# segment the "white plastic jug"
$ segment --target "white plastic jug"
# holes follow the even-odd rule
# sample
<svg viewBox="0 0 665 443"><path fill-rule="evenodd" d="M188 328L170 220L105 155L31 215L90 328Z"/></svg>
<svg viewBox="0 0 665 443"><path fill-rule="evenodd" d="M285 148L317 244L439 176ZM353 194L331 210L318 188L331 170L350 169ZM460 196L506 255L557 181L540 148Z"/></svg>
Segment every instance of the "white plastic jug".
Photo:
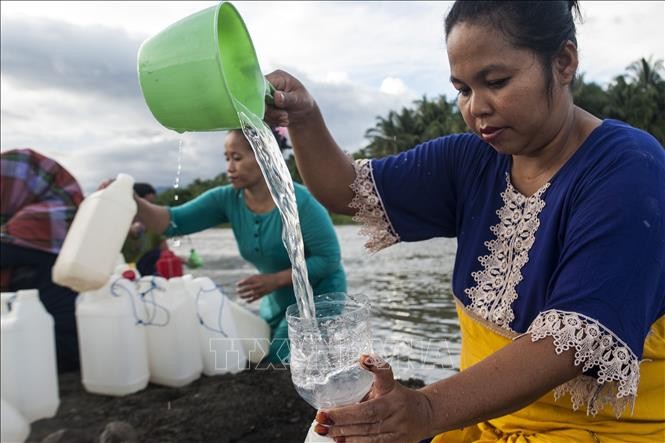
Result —
<svg viewBox="0 0 665 443"><path fill-rule="evenodd" d="M146 276L140 279L138 286L143 299L147 317L146 324L150 378L151 383L175 387L184 386L199 378L203 368L202 357L198 347L198 327L196 319L196 307L193 299L189 297L182 278L172 278L168 280L161 277Z"/></svg>
<svg viewBox="0 0 665 443"><path fill-rule="evenodd" d="M16 294L15 292L2 292L4 293L0 293L0 310L2 314L7 313L11 310L11 305L14 300L15 300Z"/></svg>
<svg viewBox="0 0 665 443"><path fill-rule="evenodd" d="M0 373L2 397L9 403L29 422L54 416L59 405L58 381L53 317L46 311L39 298L38 290L18 290L10 311L1 313Z"/></svg>
<svg viewBox="0 0 665 443"><path fill-rule="evenodd" d="M136 203L133 198L133 178L125 174L119 174L116 180L104 189L97 191L84 199L77 212L65 239L52 271L53 281L60 285L69 287L78 292L88 291L98 289L105 285L113 272L120 252L137 209Z"/></svg>
<svg viewBox="0 0 665 443"><path fill-rule="evenodd" d="M206 277L200 277L186 282L190 295L196 299L202 353L204 358L204 374L213 375L228 372L238 372L246 367L246 360L256 364L269 352L270 328L266 321L231 300L217 288L213 281Z"/></svg>
<svg viewBox="0 0 665 443"><path fill-rule="evenodd" d="M86 390L93 393L120 396L138 391L146 387L149 379L146 333L144 324L145 312L134 283L114 274L101 289L79 294L76 305L76 319L78 329L82 382Z"/></svg>
<svg viewBox="0 0 665 443"><path fill-rule="evenodd" d="M5 443L21 443L25 441L29 434L30 430L29 424L25 419L10 403L6 402L4 398L0 398L0 442Z"/></svg>

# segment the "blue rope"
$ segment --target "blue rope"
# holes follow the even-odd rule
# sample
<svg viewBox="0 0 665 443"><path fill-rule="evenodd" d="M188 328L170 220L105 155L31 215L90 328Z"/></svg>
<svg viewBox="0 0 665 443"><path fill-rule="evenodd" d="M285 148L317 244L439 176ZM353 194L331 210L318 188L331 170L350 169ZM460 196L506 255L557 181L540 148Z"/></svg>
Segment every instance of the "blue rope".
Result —
<svg viewBox="0 0 665 443"><path fill-rule="evenodd" d="M147 326L156 326L163 327L169 324L170 318L170 314L169 310L162 306L157 303L155 297L154 291L157 290L164 292L166 289L159 286L155 283L156 278L153 276L150 281L150 287L146 291L142 292L139 291L139 294L145 306L150 305L154 307L152 314L149 318L147 322L143 322ZM165 313L166 319L163 323L157 323L154 321L157 315L157 310L160 309ZM152 300L148 300L146 296L148 293ZM148 311L146 308L146 313Z"/></svg>
<svg viewBox="0 0 665 443"><path fill-rule="evenodd" d="M196 296L196 301L197 317L199 322L202 327L209 330L220 334L223 336L228 338L228 334L224 332L222 325L222 314L225 301L225 297L219 286L215 285L215 287L211 289L205 290L202 288L200 288ZM199 312L199 299L203 293L208 293L216 291L217 289L220 294L220 302L219 309L217 315L217 325L219 329L214 328L205 324L202 317Z"/></svg>
<svg viewBox="0 0 665 443"><path fill-rule="evenodd" d="M131 292L124 287L118 284L118 281L123 277L118 277L110 286L111 295L115 297L121 297L121 294L116 293L117 288L119 287L125 291L129 297L131 302L133 314L137 325L144 324L146 323L139 317L135 304L134 298Z"/></svg>

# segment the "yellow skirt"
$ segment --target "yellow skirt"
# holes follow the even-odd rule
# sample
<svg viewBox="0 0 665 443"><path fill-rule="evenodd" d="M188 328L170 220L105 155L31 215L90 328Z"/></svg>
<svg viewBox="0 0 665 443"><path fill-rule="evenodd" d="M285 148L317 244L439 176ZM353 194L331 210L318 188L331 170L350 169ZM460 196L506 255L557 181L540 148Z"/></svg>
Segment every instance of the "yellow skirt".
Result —
<svg viewBox="0 0 665 443"><path fill-rule="evenodd" d="M606 407L593 416L587 414L587 410L573 410L571 402L566 397L555 401L553 391L526 407L511 414L462 429L437 435L431 443L468 442L512 442L516 443L549 442L658 442L665 443L665 315L653 325L645 343L643 358L640 368L640 378L633 415L628 407L618 420L612 408ZM462 339L461 366L462 370L478 362L511 342L511 338L503 336L486 324L471 317L467 311L458 305ZM487 389L491 389L492 381L488 380Z"/></svg>

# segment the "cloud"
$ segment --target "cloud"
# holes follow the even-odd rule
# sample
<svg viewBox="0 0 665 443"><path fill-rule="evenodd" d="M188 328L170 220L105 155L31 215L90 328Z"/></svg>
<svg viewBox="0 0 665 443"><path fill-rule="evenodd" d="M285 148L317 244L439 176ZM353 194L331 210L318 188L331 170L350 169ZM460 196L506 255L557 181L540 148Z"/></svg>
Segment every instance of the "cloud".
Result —
<svg viewBox="0 0 665 443"><path fill-rule="evenodd" d="M168 2L73 3L49 1L39 6L25 2L3 2L0 31L1 64L0 87L2 149L30 146L58 160L79 178L86 191L94 190L101 180L123 171L159 186L173 185L177 168L179 142L184 142L181 183L214 176L226 169L222 154L223 133L194 133L181 135L162 127L152 116L141 95L136 72L136 53L144 38L184 16L214 3ZM351 152L365 145L364 132L374 125L376 117L412 104L415 94L433 96L444 93L453 98L443 36L443 18L451 2L278 2L268 9L263 2L237 2L236 6L246 22L265 72L279 67L297 76L313 94L341 148ZM582 66L588 81L608 81L641 55L663 57L663 3L587 2L582 5L587 20L578 27Z"/></svg>
<svg viewBox="0 0 665 443"><path fill-rule="evenodd" d="M17 84L24 87L43 89L61 89L77 92L93 93L116 97L136 97L139 89L136 73L136 53L142 41L132 38L122 29L97 26L73 26L67 23L43 19L28 19L18 20L3 17L1 29L2 48L1 46L2 74L12 79Z"/></svg>
<svg viewBox="0 0 665 443"><path fill-rule="evenodd" d="M178 165L178 144L183 143L181 183L186 184L197 178L211 178L226 169L222 153L224 134L219 132L178 134L159 125L148 110L141 95L136 72L136 55L141 41L118 29L99 26L81 26L52 20L9 18L2 17L1 131L3 150L19 147L31 147L57 160L75 175L87 193L92 192L103 179L125 172L142 181L148 181L157 186L169 186L173 184ZM373 125L376 115L385 115L389 110L410 104L412 97L397 91L389 95L369 86L357 83L344 71L331 72L322 78L314 78L296 69L286 69L304 82L316 98L331 130L344 150L351 152L365 145L364 132Z"/></svg>
<svg viewBox="0 0 665 443"><path fill-rule="evenodd" d="M393 77L388 77L383 80L381 84L380 91L387 94L396 95L405 95L410 92L408 88L402 79Z"/></svg>

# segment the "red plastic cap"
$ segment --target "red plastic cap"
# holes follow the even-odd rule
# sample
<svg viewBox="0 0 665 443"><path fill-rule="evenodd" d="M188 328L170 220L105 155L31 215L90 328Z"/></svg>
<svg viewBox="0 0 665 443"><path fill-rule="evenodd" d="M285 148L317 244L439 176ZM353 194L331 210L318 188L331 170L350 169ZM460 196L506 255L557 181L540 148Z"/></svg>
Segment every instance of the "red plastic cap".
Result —
<svg viewBox="0 0 665 443"><path fill-rule="evenodd" d="M131 281L135 281L136 279L136 274L133 270L129 269L127 270L126 270L122 273L122 277L126 279Z"/></svg>

